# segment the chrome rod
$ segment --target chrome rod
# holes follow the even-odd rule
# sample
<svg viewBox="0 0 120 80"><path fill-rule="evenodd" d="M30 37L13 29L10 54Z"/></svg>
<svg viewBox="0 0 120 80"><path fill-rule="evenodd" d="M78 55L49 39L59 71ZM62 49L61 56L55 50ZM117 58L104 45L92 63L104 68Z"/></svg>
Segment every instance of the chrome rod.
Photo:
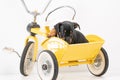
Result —
<svg viewBox="0 0 120 80"><path fill-rule="evenodd" d="M67 8L65 7L72 9L74 12L74 14L72 18L73 21L76 15L76 12L74 8L70 6L61 6L53 10L49 13L45 19L46 23L48 19L48 18L50 15L52 13L57 10L63 8Z"/></svg>

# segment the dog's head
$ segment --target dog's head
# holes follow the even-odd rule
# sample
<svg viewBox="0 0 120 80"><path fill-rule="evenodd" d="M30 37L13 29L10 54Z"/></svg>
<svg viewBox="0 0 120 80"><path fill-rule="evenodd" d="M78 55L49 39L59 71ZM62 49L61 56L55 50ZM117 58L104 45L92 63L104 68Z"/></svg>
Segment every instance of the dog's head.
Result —
<svg viewBox="0 0 120 80"><path fill-rule="evenodd" d="M57 33L57 35L58 37L63 39L69 43L72 43L73 37L73 30L78 27L79 27L80 30L80 28L79 24L75 23L76 22L65 21L63 22L61 22L55 25L54 27Z"/></svg>

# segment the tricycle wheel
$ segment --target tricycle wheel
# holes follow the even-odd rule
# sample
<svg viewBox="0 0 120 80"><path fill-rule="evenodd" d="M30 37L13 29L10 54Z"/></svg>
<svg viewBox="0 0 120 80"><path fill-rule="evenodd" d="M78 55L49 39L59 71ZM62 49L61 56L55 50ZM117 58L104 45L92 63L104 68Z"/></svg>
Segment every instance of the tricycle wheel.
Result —
<svg viewBox="0 0 120 80"><path fill-rule="evenodd" d="M58 75L58 63L56 58L53 52L52 52L48 50L45 50L41 52L38 57L38 66L37 70L38 68L38 73L41 79L42 80L56 80L56 79Z"/></svg>
<svg viewBox="0 0 120 80"><path fill-rule="evenodd" d="M32 60L32 59L34 52L34 42L30 41L26 44L26 45L23 51L23 52L20 63L20 71L22 75L27 76L31 73L32 69L33 69L34 63Z"/></svg>
<svg viewBox="0 0 120 80"><path fill-rule="evenodd" d="M98 76L102 76L104 73L105 75L105 73L107 70L109 65L109 61L107 53L104 48L101 48L101 49L95 60L93 64L89 64L87 65L89 70L93 75Z"/></svg>

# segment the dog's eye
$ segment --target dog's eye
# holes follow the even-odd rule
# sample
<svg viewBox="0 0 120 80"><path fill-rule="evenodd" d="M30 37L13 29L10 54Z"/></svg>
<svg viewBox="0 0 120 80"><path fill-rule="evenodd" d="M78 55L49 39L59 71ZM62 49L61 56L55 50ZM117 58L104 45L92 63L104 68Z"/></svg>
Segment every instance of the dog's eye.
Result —
<svg viewBox="0 0 120 80"><path fill-rule="evenodd" d="M59 34L61 34L60 31Z"/></svg>
<svg viewBox="0 0 120 80"><path fill-rule="evenodd" d="M70 31L71 34L74 32Z"/></svg>

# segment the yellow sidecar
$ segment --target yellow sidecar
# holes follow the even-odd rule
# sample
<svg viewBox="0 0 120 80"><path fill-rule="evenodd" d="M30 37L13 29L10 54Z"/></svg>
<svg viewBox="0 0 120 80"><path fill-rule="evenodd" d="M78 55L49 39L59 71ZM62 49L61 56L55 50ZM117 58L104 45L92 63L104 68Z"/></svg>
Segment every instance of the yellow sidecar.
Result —
<svg viewBox="0 0 120 80"><path fill-rule="evenodd" d="M85 37L88 39L89 43L72 44L69 44L63 40L59 38L55 37L49 38L42 42L41 46L42 46L44 50L39 54L38 59L38 72L42 80L52 79L53 80L57 78L59 67L66 66L73 66L83 64L87 64L89 70L92 74L96 76L100 76L104 74L106 71L108 67L108 57L106 52L102 46L104 42L105 41L101 38L95 35L89 35Z"/></svg>

